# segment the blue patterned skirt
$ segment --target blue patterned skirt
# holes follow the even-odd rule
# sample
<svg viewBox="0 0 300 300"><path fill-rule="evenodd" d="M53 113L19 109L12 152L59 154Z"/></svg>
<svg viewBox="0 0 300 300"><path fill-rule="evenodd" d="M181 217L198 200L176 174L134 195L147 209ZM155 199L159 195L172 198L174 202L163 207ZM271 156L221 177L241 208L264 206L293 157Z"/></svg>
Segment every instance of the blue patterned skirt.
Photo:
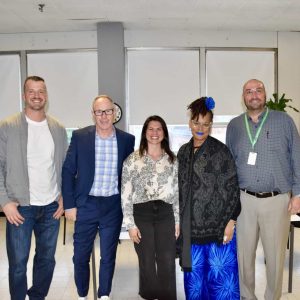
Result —
<svg viewBox="0 0 300 300"><path fill-rule="evenodd" d="M238 272L237 253L236 242L236 234L228 245L220 245L215 243L211 243L202 245L192 244L191 248L192 262L192 272L184 272L184 285L186 297L187 300L231 300L240 299Z"/></svg>

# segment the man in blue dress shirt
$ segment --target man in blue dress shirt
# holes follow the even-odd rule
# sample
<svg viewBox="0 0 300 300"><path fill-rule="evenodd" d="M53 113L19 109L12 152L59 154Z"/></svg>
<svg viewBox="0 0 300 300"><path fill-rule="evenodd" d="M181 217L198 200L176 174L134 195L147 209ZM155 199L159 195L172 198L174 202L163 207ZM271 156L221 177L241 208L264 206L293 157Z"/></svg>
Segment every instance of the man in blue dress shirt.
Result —
<svg viewBox="0 0 300 300"><path fill-rule="evenodd" d="M267 284L265 294L265 299L270 300L280 299L282 291L282 284L285 250L287 244L290 220L290 215L300 211L300 138L293 120L284 112L274 111L266 108L266 92L263 82L252 78L244 84L243 91L244 102L247 108L247 112L233 119L229 124L227 130L226 143L231 151L236 163L240 189L242 210L237 222L238 259L239 265L240 289L242 299L257 299L255 295L255 263L256 251L259 238L261 239L266 261L266 268Z"/></svg>
<svg viewBox="0 0 300 300"><path fill-rule="evenodd" d="M123 162L134 149L134 136L118 129L113 126L115 115L115 106L110 96L102 95L95 98L92 107L92 113L96 126L90 126L74 131L63 167L62 176L62 190L64 201L65 214L67 219L75 221L74 240L74 254L73 258L75 281L77 288L79 299L86 299L89 287L89 263L95 237L98 231L100 238L100 249L101 253L98 296L101 300L108 299L111 291L112 281L114 271L117 246L123 218L121 207L120 186L122 167Z"/></svg>

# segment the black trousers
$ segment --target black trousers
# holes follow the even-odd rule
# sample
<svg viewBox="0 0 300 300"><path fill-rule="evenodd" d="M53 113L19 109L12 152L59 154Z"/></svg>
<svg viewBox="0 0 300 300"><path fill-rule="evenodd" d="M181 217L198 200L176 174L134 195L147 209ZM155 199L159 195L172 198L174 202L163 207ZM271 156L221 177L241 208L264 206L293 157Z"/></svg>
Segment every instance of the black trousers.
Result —
<svg viewBox="0 0 300 300"><path fill-rule="evenodd" d="M175 258L176 247L174 214L173 213L172 205L159 200L157 200L134 205L133 212L135 222L141 233L142 238L139 244L134 244L136 252L138 256L139 264L139 293L142 298L146 299L173 300L177 300L176 291Z"/></svg>

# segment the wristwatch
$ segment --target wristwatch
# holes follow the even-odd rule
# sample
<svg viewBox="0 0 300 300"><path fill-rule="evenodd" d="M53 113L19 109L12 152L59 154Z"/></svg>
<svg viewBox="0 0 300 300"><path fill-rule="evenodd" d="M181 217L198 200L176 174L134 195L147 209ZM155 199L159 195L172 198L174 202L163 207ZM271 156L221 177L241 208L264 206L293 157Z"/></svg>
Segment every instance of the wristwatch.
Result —
<svg viewBox="0 0 300 300"><path fill-rule="evenodd" d="M113 103L115 104L115 115L114 124L118 123L121 119L122 117L122 110L120 106L121 105L116 104L118 103Z"/></svg>

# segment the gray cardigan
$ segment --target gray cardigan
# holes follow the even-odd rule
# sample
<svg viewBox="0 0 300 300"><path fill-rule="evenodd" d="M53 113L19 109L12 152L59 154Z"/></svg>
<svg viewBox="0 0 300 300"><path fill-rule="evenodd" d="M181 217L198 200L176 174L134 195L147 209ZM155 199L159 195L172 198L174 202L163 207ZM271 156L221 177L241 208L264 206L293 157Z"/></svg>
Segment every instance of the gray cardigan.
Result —
<svg viewBox="0 0 300 300"><path fill-rule="evenodd" d="M24 111L6 119L0 123L0 204L2 207L7 203L11 201L15 201L23 206L30 205L29 181L27 159L27 151L28 127ZM55 148L54 155L54 159L57 181L58 188L61 189L61 171L67 148L67 137L65 128L60 123L50 116L47 116L47 120L50 132L53 138Z"/></svg>

